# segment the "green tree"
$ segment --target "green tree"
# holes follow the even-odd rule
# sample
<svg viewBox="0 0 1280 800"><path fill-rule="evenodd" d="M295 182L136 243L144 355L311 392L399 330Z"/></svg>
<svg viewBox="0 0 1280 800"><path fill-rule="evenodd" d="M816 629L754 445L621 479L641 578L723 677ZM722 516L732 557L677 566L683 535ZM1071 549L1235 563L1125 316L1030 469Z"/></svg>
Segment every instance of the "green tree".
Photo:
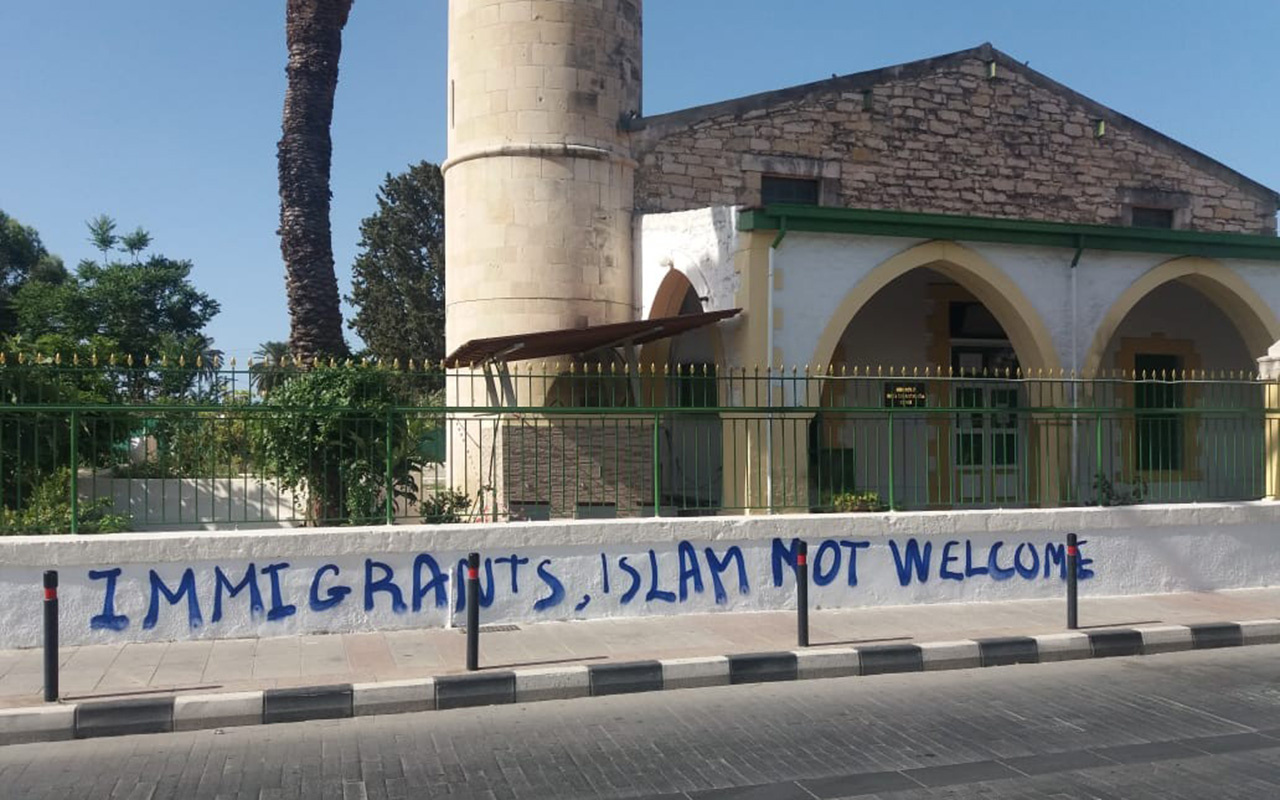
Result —
<svg viewBox="0 0 1280 800"><path fill-rule="evenodd" d="M152 255L137 263L81 261L75 273L58 282L28 280L17 290L12 305L16 322L7 349L18 349L18 343L33 345L39 352L106 356L113 353L123 359L131 355L139 367L148 356L158 362L172 363L175 367L130 373L129 395L135 399L183 395L203 379L199 373L176 367L180 360L203 356L202 366L211 367L215 354L204 328L219 311L218 302L196 288L190 280L192 262ZM90 223L90 228L100 231L114 229L115 222L104 215Z"/></svg>
<svg viewBox="0 0 1280 800"><path fill-rule="evenodd" d="M342 38L353 0L286 0L287 88L284 102L281 139L278 145L278 177L281 206L279 234L286 275L286 290L291 323L289 342L292 351L308 359L318 356L341 357L347 355L332 249L330 217L331 126Z"/></svg>
<svg viewBox="0 0 1280 800"><path fill-rule="evenodd" d="M256 462L293 492L305 490L309 498L308 521L313 524L368 523L384 519L388 456L391 457L392 494L398 498L416 499L421 460L417 452L418 437L393 409L406 403L398 373L376 366L321 366L293 373L263 399L272 412L262 415L254 429Z"/></svg>
<svg viewBox="0 0 1280 800"><path fill-rule="evenodd" d="M104 213L85 223L90 232L89 241L100 251L102 260L106 262L108 253L116 247L120 240L119 236L115 234L116 221Z"/></svg>
<svg viewBox="0 0 1280 800"><path fill-rule="evenodd" d="M129 253L133 263L137 263L140 254L148 248L152 240L151 234L139 226L133 232L121 236L119 241L122 250Z"/></svg>
<svg viewBox="0 0 1280 800"><path fill-rule="evenodd" d="M69 277L61 259L46 250L36 230L19 222L0 210L0 336L17 333L17 318L13 303L17 291L30 280L49 285L58 285Z"/></svg>
<svg viewBox="0 0 1280 800"><path fill-rule="evenodd" d="M265 396L282 382L293 367L287 363L290 353L287 341L264 341L253 354L259 361L250 365L250 379L252 388L260 395Z"/></svg>
<svg viewBox="0 0 1280 800"><path fill-rule="evenodd" d="M396 176L387 175L377 195L378 211L361 222L361 251L353 266L352 291L348 299L358 310L349 325L365 341L371 354L382 360L418 361L436 365L444 356L445 244L444 217L444 182L438 165L423 161Z"/></svg>

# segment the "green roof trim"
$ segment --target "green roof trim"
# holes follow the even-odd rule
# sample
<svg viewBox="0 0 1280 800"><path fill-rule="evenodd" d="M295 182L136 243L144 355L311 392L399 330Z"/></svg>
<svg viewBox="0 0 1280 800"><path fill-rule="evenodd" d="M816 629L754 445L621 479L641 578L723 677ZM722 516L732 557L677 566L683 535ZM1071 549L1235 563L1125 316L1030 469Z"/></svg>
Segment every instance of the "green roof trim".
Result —
<svg viewBox="0 0 1280 800"><path fill-rule="evenodd" d="M1273 236L1079 224L878 210L778 204L741 211L738 218L738 229L742 231L787 231L1005 243L1071 249L1126 251L1207 257L1280 261L1280 238Z"/></svg>

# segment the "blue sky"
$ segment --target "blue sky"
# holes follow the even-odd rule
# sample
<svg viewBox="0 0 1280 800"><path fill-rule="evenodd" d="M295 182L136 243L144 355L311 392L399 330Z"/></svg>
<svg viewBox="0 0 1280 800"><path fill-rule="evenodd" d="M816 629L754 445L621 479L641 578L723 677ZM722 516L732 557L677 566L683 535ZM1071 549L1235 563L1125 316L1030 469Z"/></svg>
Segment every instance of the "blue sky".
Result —
<svg viewBox="0 0 1280 800"><path fill-rule="evenodd" d="M200 4L171 0L0 0L0 209L39 230L47 246L70 264L93 255L83 222L100 213L110 213L126 230L140 224L154 233L154 251L195 262L194 281L222 303L223 311L210 327L216 346L243 359L263 340L285 338L289 330L276 228L278 213L275 154L284 89L284 0L229 0ZM832 0L645 0L645 112L655 113L963 49L986 41L1073 88L1164 132L1274 188L1280 188L1280 71L1274 50L1280 7L1274 0L1053 2L991 0L981 3ZM346 32L334 121L333 230L338 277L345 290L357 249L359 221L370 213L382 178L419 160L444 158L445 0L357 0Z"/></svg>

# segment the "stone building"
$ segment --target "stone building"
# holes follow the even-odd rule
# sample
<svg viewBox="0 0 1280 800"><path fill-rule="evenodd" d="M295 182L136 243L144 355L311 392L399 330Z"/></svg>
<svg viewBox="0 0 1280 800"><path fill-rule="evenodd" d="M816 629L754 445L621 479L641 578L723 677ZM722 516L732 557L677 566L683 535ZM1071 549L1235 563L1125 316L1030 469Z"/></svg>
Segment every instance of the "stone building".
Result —
<svg viewBox="0 0 1280 800"><path fill-rule="evenodd" d="M654 116L641 110L640 0L450 0L447 339L457 373L449 401L458 406L526 409L459 416L450 459L458 484L495 486L496 504L572 513L565 492L531 458L588 465L574 483L580 513L655 513L667 505L712 509L806 508L822 493L812 475L842 464L839 490L897 488L896 506L921 507L1079 502L1079 488L1117 475L1136 486L1156 479L1183 499L1274 495L1260 412L1219 437L1212 414L1167 414L1157 435L1146 421L1109 424L1104 443L1102 417L1054 416L1044 409L1201 404L1210 389L1186 382L1209 372L1251 373L1280 333L1280 240L1275 237L1279 194L1207 156L1051 80L987 44L947 55ZM591 383L629 399L619 405L685 406L692 383L669 375L711 373L700 405L720 408L715 414L612 418L623 439L575 434L559 420L527 409L583 402L571 390L583 377L518 379L549 358L569 365L602 360L629 379ZM1162 374L1177 387L1071 383L1071 379ZM1229 406L1262 404L1259 387L1235 384ZM861 375L860 380L785 381L793 365L818 376ZM982 409L909 418L911 404ZM606 483L615 487L612 500L592 500ZM897 423L871 411L900 408ZM1063 377L1052 388L1032 382L1048 375ZM772 409L754 417L727 408Z"/></svg>

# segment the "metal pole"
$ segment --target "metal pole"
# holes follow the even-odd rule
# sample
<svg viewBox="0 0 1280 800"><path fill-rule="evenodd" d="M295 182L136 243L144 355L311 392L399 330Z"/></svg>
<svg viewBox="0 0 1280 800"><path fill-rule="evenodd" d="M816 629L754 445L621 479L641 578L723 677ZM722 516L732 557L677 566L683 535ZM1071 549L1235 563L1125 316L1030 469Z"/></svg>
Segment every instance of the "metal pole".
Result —
<svg viewBox="0 0 1280 800"><path fill-rule="evenodd" d="M69 437L70 453L69 457L70 465L70 525L69 534L79 534L78 464L79 412L72 410L70 414L70 432Z"/></svg>
<svg viewBox="0 0 1280 800"><path fill-rule="evenodd" d="M472 552L468 555L467 562L466 587L466 635L467 639L466 648L467 671L478 671L479 620L479 553Z"/></svg>
<svg viewBox="0 0 1280 800"><path fill-rule="evenodd" d="M394 512L394 489L393 470L394 450L393 446L394 424L392 412L387 411L385 422L385 469L384 482L385 504L385 524L390 525L394 524L395 519Z"/></svg>
<svg viewBox="0 0 1280 800"><path fill-rule="evenodd" d="M44 635L44 702L57 702L59 697L58 618L58 602L57 597L58 573L52 569L43 573L44 598L43 607Z"/></svg>
<svg viewBox="0 0 1280 800"><path fill-rule="evenodd" d="M807 543L803 540L798 540L796 563L797 594L798 647L809 647L809 618L808 585Z"/></svg>
<svg viewBox="0 0 1280 800"><path fill-rule="evenodd" d="M661 424L661 415L655 414L653 422L652 449L652 469L654 517L661 516L661 501L662 497L661 484L660 428Z"/></svg>
<svg viewBox="0 0 1280 800"><path fill-rule="evenodd" d="M1068 533L1067 538L1067 629L1074 630L1078 628L1078 599L1077 595L1078 565L1078 538L1076 533Z"/></svg>

